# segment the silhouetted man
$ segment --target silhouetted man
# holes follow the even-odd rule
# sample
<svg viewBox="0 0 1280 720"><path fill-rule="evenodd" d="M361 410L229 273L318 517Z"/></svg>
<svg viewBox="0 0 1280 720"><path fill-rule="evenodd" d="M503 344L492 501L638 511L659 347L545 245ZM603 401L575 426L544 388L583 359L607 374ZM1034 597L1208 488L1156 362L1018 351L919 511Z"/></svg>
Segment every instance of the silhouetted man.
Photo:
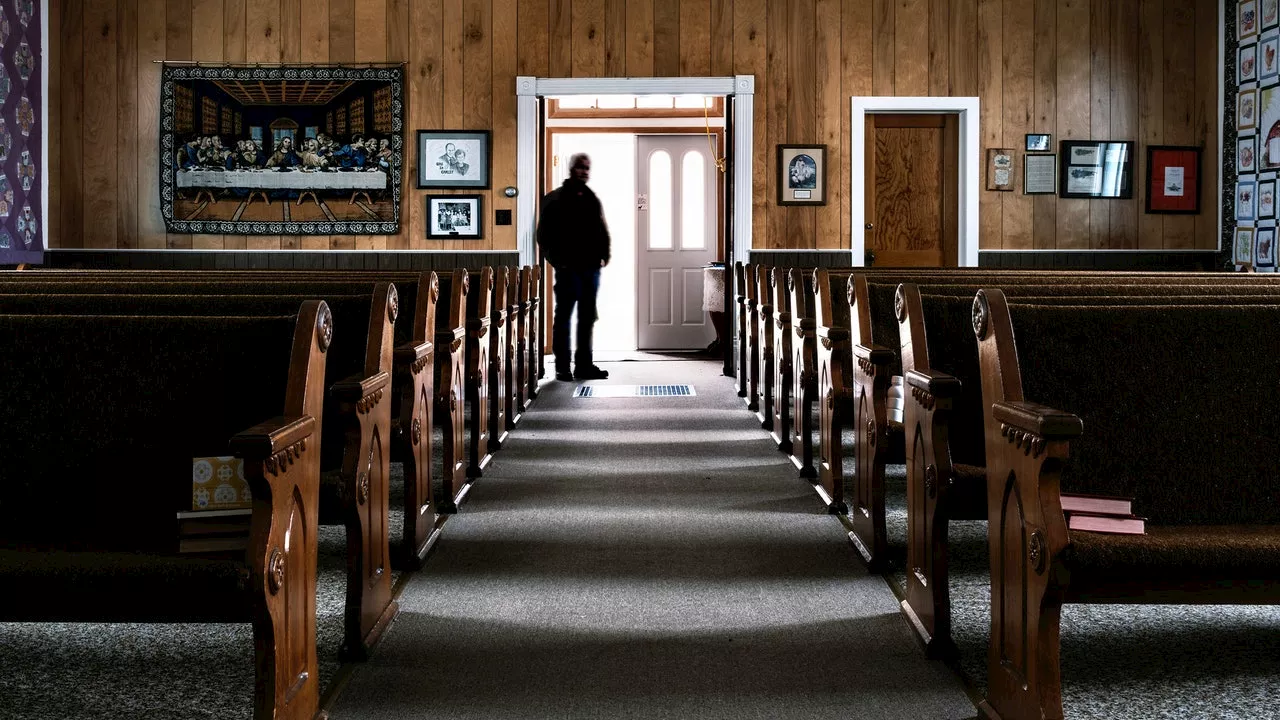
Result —
<svg viewBox="0 0 1280 720"><path fill-rule="evenodd" d="M561 381L607 379L609 373L594 365L592 349L593 326L597 316L597 297L601 268L608 264L610 257L610 238L599 199L586 184L590 176L591 160L584 152L570 158L570 175L561 186L544 196L537 237L544 258L555 268L553 344L556 366L556 379ZM575 304L578 310L575 353L570 352L569 327ZM574 369L571 373L571 356Z"/></svg>

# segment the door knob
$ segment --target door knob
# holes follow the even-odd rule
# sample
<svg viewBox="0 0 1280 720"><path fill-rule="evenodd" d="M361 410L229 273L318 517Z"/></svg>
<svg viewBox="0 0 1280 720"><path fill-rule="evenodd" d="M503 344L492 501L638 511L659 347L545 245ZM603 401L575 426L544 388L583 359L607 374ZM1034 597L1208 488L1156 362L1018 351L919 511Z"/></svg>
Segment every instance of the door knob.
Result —
<svg viewBox="0 0 1280 720"><path fill-rule="evenodd" d="M873 230L874 228L874 224L869 222L865 224L865 229L868 230Z"/></svg>

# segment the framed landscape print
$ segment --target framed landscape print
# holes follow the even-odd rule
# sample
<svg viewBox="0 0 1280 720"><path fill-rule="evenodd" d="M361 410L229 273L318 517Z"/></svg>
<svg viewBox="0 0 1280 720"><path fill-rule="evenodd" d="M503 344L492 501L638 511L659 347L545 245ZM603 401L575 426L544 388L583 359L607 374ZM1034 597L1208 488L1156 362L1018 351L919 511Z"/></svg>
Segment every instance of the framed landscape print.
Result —
<svg viewBox="0 0 1280 720"><path fill-rule="evenodd" d="M782 205L825 205L827 201L826 196L826 145L781 145L777 145L777 204Z"/></svg>
<svg viewBox="0 0 1280 720"><path fill-rule="evenodd" d="M430 195L426 197L427 226L427 239L481 239L483 234L482 195Z"/></svg>
<svg viewBox="0 0 1280 720"><path fill-rule="evenodd" d="M1126 199L1132 197L1133 141L1062 141L1060 145L1061 162L1059 184L1059 198L1113 198Z"/></svg>
<svg viewBox="0 0 1280 720"><path fill-rule="evenodd" d="M438 130L417 130L418 167L417 187L421 189L434 188L459 188L486 189L490 187L490 131Z"/></svg>
<svg viewBox="0 0 1280 720"><path fill-rule="evenodd" d="M1201 151L1200 147L1148 146L1148 154L1146 186L1147 192L1146 213L1193 214L1200 212L1200 199ZM1252 138L1248 138L1248 147L1242 146L1242 152L1246 151L1252 154Z"/></svg>
<svg viewBox="0 0 1280 720"><path fill-rule="evenodd" d="M161 208L167 232L266 235L395 234L399 233L403 159L403 69L399 66L349 68L341 66L273 67L230 65L164 65L161 83L160 173Z"/></svg>

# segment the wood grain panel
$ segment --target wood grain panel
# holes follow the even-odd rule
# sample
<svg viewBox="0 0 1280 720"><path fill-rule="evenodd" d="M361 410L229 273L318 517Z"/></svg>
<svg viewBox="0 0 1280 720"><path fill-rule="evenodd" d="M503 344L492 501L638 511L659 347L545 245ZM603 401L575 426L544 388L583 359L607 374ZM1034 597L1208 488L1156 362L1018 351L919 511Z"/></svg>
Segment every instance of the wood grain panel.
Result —
<svg viewBox="0 0 1280 720"><path fill-rule="evenodd" d="M192 58L198 61L215 63L224 61L225 45L225 9L224 0L191 0L192 36ZM191 247L198 250L221 249L225 247L225 236L220 234L191 234Z"/></svg>
<svg viewBox="0 0 1280 720"><path fill-rule="evenodd" d="M329 0L308 0L305 11L301 12L299 17L300 53L300 62L324 64L329 63L329 22L330 4ZM303 235L298 238L299 247L304 250L322 250L329 248L329 237L321 235Z"/></svg>
<svg viewBox="0 0 1280 720"><path fill-rule="evenodd" d="M817 59L815 42L793 42L794 38L816 37L817 27L814 4L807 2L789 2L787 44L787 96L785 102L787 132L785 142L805 144L820 142L817 135ZM786 213L786 247L817 247L816 232L816 207L792 206Z"/></svg>
<svg viewBox="0 0 1280 720"><path fill-rule="evenodd" d="M273 63L281 61L282 35L280 31L280 16L281 4L280 0L246 0L246 61L251 62ZM246 236L246 250L278 250L282 248L282 238L278 236Z"/></svg>
<svg viewBox="0 0 1280 720"><path fill-rule="evenodd" d="M734 48L735 72L747 72L744 68L758 69L764 67L767 61L766 0L735 0L734 11ZM758 94L753 100L755 109L753 131L754 142L752 164L753 177L752 188L752 213L753 247L765 247L764 238L760 237L771 203L766 194L767 186L767 169L773 160L772 148L767 148L765 129L768 115ZM756 72L755 77L757 94L763 87L763 77Z"/></svg>
<svg viewBox="0 0 1280 720"><path fill-rule="evenodd" d="M192 60L192 9L190 0L169 0L167 3L165 60ZM181 234L166 234L166 247L174 249L191 249L193 236Z"/></svg>
<svg viewBox="0 0 1280 720"><path fill-rule="evenodd" d="M980 183L985 184L985 154L987 149L1001 146L1003 139L1002 95L1003 91L1003 39L1001 34L1002 8L1001 0L977 0L977 89L980 99L981 157L984 164ZM1003 192L981 191L979 203L980 247L996 249L1003 247Z"/></svg>
<svg viewBox="0 0 1280 720"><path fill-rule="evenodd" d="M1138 51L1139 139L1142 145L1162 144L1164 133L1164 89L1163 85L1164 47L1163 18L1164 0L1140 0L1139 12L1141 25L1145 30L1139 34ZM1164 220L1167 216L1141 213L1138 219L1138 248L1143 249L1161 249L1164 244ZM1141 175L1146 170L1145 151L1140 151L1138 167ZM1139 199L1145 209L1145 191L1139 190Z"/></svg>
<svg viewBox="0 0 1280 720"><path fill-rule="evenodd" d="M627 75L638 77L654 76L654 0L626 0L626 58L625 65Z"/></svg>
<svg viewBox="0 0 1280 720"><path fill-rule="evenodd" d="M572 7L572 72L574 77L599 77L604 74L605 62L604 24L605 20L605 11L604 0L573 0Z"/></svg>
<svg viewBox="0 0 1280 720"><path fill-rule="evenodd" d="M388 37L388 13L387 0L360 0L355 7L355 58L357 62L383 62L387 61ZM354 238L356 250L385 250L388 246L388 238L384 235L359 235Z"/></svg>
<svg viewBox="0 0 1280 720"><path fill-rule="evenodd" d="M246 0L224 0L223 35L224 46L223 53L224 61L243 63L247 57L247 34L246 30L247 14ZM326 53L324 59L327 60L327 20L328 0L316 0L309 4L312 13L320 13L320 24L323 25L326 42ZM247 237L243 235L223 235L223 248L230 250L242 250L248 247ZM327 236L315 247L322 249L327 247Z"/></svg>
<svg viewBox="0 0 1280 720"><path fill-rule="evenodd" d="M84 223L85 247L108 248L117 247L117 231L118 197L113 185L117 170L117 147L114 140L118 135L117 117L118 101L116 81L117 73L117 28L115 7L110 4L89 2L84 5L84 122L85 151L83 163Z"/></svg>
<svg viewBox="0 0 1280 720"><path fill-rule="evenodd" d="M1164 143L1174 145L1190 145L1197 139L1192 116L1196 81L1194 52L1179 51L1166 53L1164 67ZM1164 15L1164 40L1166 48L1195 48L1195 5L1187 2L1167 2ZM1167 249L1190 249L1195 247L1196 217L1187 215L1170 215L1165 218L1163 247Z"/></svg>
<svg viewBox="0 0 1280 720"><path fill-rule="evenodd" d="M714 76L729 76L734 74L734 57L733 53L734 31L733 0L710 0L710 73Z"/></svg>
<svg viewBox="0 0 1280 720"><path fill-rule="evenodd" d="M842 45L841 50L842 80L842 100L840 108L842 142L849 142L852 135L851 106L847 98L856 95L872 95L873 62L874 64L872 24L865 21L871 14L874 0L841 0ZM841 159L839 185L841 192L841 222L840 247L852 247L853 233L863 234L862 228L851 229L851 205L853 193L863 193L863 183L853 183L851 157L853 148L849 147Z"/></svg>
<svg viewBox="0 0 1280 720"><path fill-rule="evenodd" d="M1057 108L1057 24L1056 20L1057 0L1035 0L1035 27L1034 32L1035 54L1034 88L1035 102L1033 132L1049 134L1053 137L1051 150L1056 153L1058 138L1056 132ZM1054 249L1057 243L1057 195L1035 195L1033 199L1033 249Z"/></svg>
<svg viewBox="0 0 1280 720"><path fill-rule="evenodd" d="M516 201L503 195L499 190L509 185L516 186L516 146L517 134L515 84L517 32L516 25L516 7L519 0L495 0L493 7L492 34L493 41L492 64L492 155L491 186L495 189L487 197L489 218L486 222L492 220L497 209L510 209L514 220L516 214ZM517 250L516 225L494 226L488 235L490 247L500 250Z"/></svg>
<svg viewBox="0 0 1280 720"><path fill-rule="evenodd" d="M329 13L329 59L333 64L352 63L356 61L357 35L357 0L330 0ZM329 235L329 248L337 250L353 250L357 248L355 235Z"/></svg>
<svg viewBox="0 0 1280 720"><path fill-rule="evenodd" d="M301 0L280 0L280 12L279 31L281 35L280 60L287 63L296 63L301 61L302 32L301 34L301 14L313 12L313 8ZM385 31L380 39L378 52L385 53L386 38ZM361 6L371 0L361 0ZM385 2L385 0L375 0L375 7L377 2Z"/></svg>
<svg viewBox="0 0 1280 720"><path fill-rule="evenodd" d="M943 198L942 194L943 140L942 127L877 127L875 131L875 248L878 264L889 264L883 260L887 255L906 251L931 254L930 264L941 265Z"/></svg>
<svg viewBox="0 0 1280 720"><path fill-rule="evenodd" d="M414 129L443 129L443 87L442 74L444 50L443 45L443 5L441 0L426 0L411 4L409 24L414 41L411 45L408 70L407 107L408 127ZM407 216L411 247L425 247L425 204L422 191L406 196L401 212ZM416 133L409 129L406 133L406 140L410 147L407 173L414 179L410 182L416 187L418 155ZM537 60L535 55L529 62Z"/></svg>
<svg viewBox="0 0 1280 720"><path fill-rule="evenodd" d="M789 85L788 66L788 25L787 2L769 2L766 9L767 37L767 63L764 73L763 93L757 83L756 112L764 112L767 120L765 140L767 149L788 142L789 135L787 126ZM788 215L796 208L775 206L767 215L765 228L755 228L763 231L763 243L756 241L753 246L774 249L790 247L791 239L787 237ZM767 197L776 199L777 187L776 154L771 154L767 166L771 170L767 174Z"/></svg>
<svg viewBox="0 0 1280 720"><path fill-rule="evenodd" d="M1090 137L1098 139L1114 139L1111 128L1111 50L1110 41L1112 16L1110 10L1111 0L1092 0L1090 10L1091 38L1090 69ZM1089 247L1095 249L1107 249L1111 247L1110 228L1110 213L1115 205L1133 201L1119 200L1090 200Z"/></svg>
<svg viewBox="0 0 1280 720"><path fill-rule="evenodd" d="M139 191L136 205L139 248L158 249L166 247L166 237L159 197L159 106L161 66L153 61L166 58L166 4L164 0L138 0L137 31L138 45L136 70L138 79L136 130L138 142L136 171ZM63 144L71 139L64 137Z"/></svg>
<svg viewBox="0 0 1280 720"><path fill-rule="evenodd" d="M401 250L410 248L409 219L407 215L408 206L414 197L410 192L411 183L416 184L416 178L405 169L416 152L410 119L406 112L405 119L406 123L403 128L402 172L400 186L401 198L399 234L387 237L387 249ZM388 0L387 11L388 42L386 61L404 63L407 90L408 62L410 57L409 12L410 0ZM510 22L511 43L515 42L515 15L513 7ZM514 93L514 76L509 86ZM514 72L514 51L510 60Z"/></svg>
<svg viewBox="0 0 1280 720"><path fill-rule="evenodd" d="M680 18L680 0L653 0L654 36L654 75L662 77L675 76L679 74L680 44L679 22Z"/></svg>
<svg viewBox="0 0 1280 720"><path fill-rule="evenodd" d="M1216 168L1220 167L1221 153L1218 90L1221 81L1219 63L1219 39L1218 30L1220 11L1218 0L1196 0L1195 38L1196 56L1196 116L1194 144L1203 147L1202 164L1201 213L1196 217L1196 249L1213 250L1218 248L1220 236L1216 209L1219 197Z"/></svg>
<svg viewBox="0 0 1280 720"><path fill-rule="evenodd" d="M710 76L711 33L710 0L681 0L680 5L679 33L680 39L680 75L688 77Z"/></svg>
<svg viewBox="0 0 1280 720"><path fill-rule="evenodd" d="M930 28L929 15L930 0L898 0L894 12L893 36L894 52L894 94L902 96L929 96L930 41L928 36Z"/></svg>
<svg viewBox="0 0 1280 720"><path fill-rule="evenodd" d="M465 73L463 93L465 110L462 120L463 128L493 128L493 46L491 4L486 0L464 0L464 39L463 52ZM482 242L485 249L492 249L493 237L492 213L489 190L473 190L483 196L483 201L486 211L482 216L484 238ZM477 249L475 241L458 240L455 249ZM489 165L492 172L492 157Z"/></svg>
<svg viewBox="0 0 1280 720"><path fill-rule="evenodd" d="M978 96L978 19L977 0L951 0L951 11L950 15L951 37L952 95L966 97Z"/></svg>
<svg viewBox="0 0 1280 720"><path fill-rule="evenodd" d="M138 0L119 0L116 9L117 71L116 75L118 131L115 142L117 148L115 178L117 194L117 247L134 248L138 246L138 181L137 164L139 136L136 131L138 119L138 33L133 31L138 27Z"/></svg>
<svg viewBox="0 0 1280 720"><path fill-rule="evenodd" d="M1110 99L1111 138L1120 140L1137 139L1138 135L1138 14L1138 0L1116 0L1111 8L1111 76ZM1137 217L1145 207L1145 187L1146 151L1139 147L1134 162L1134 197L1131 201L1117 202L1110 209L1110 248L1134 249L1137 243Z"/></svg>
<svg viewBox="0 0 1280 720"><path fill-rule="evenodd" d="M872 11L872 40L873 58L872 75L873 94L879 96L895 96L895 72L896 46L894 34L896 30L895 19L895 0L874 0Z"/></svg>
<svg viewBox="0 0 1280 720"><path fill-rule="evenodd" d="M928 95L933 96L951 96L951 71L950 0L929 0L927 37L928 51Z"/></svg>
<svg viewBox="0 0 1280 720"><path fill-rule="evenodd" d="M572 4L570 0L550 0L549 14L550 61L549 74L553 77L571 77L573 64L572 50Z"/></svg>
<svg viewBox="0 0 1280 720"><path fill-rule="evenodd" d="M1060 140L1091 140L1090 111L1091 74L1089 34L1091 25L1089 0L1059 0L1057 15L1058 43L1058 77L1057 128ZM1090 246L1090 200L1076 199L1060 199L1057 211L1057 247L1061 249L1084 249Z"/></svg>
<svg viewBox="0 0 1280 720"><path fill-rule="evenodd" d="M817 0L815 11L815 77L817 82L815 110L815 141L827 146L825 187L827 194L827 204L815 208L814 246L819 248L834 249L841 247L842 227L842 208L847 205L843 169L848 165L842 137L843 119L849 116L850 108L843 102L841 66L841 5L839 0Z"/></svg>
<svg viewBox="0 0 1280 720"><path fill-rule="evenodd" d="M1025 135L1031 131L1034 114L1034 86L1035 56L1034 47L1035 5L1024 0L1005 0L1003 24L1004 72L1003 82L1002 147L1015 149L1014 191L1000 193L1002 206L1002 248L1007 249L1029 249L1033 247L1033 198L1023 194L1023 185L1021 161L1025 144Z"/></svg>
<svg viewBox="0 0 1280 720"><path fill-rule="evenodd" d="M609 77L626 77L627 12L627 0L605 0L604 41L604 74Z"/></svg>
<svg viewBox="0 0 1280 720"><path fill-rule="evenodd" d="M517 27L518 39L517 71L520 76L547 76L549 72L549 54L550 10L548 0L523 0L518 3ZM627 57L630 58L630 48Z"/></svg>

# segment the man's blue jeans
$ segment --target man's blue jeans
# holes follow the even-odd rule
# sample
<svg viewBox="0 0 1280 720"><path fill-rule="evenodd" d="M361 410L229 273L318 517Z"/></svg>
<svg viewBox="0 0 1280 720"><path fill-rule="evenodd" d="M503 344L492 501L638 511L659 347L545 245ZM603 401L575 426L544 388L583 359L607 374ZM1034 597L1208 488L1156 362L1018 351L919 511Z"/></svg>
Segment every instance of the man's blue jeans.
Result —
<svg viewBox="0 0 1280 720"><path fill-rule="evenodd" d="M594 322L597 316L597 299L600 277L600 269L576 269L563 266L555 268L553 342L557 373L571 373L570 357L579 369L586 369L593 366L592 342ZM570 353L570 320L576 305L578 314L576 341L576 352Z"/></svg>

